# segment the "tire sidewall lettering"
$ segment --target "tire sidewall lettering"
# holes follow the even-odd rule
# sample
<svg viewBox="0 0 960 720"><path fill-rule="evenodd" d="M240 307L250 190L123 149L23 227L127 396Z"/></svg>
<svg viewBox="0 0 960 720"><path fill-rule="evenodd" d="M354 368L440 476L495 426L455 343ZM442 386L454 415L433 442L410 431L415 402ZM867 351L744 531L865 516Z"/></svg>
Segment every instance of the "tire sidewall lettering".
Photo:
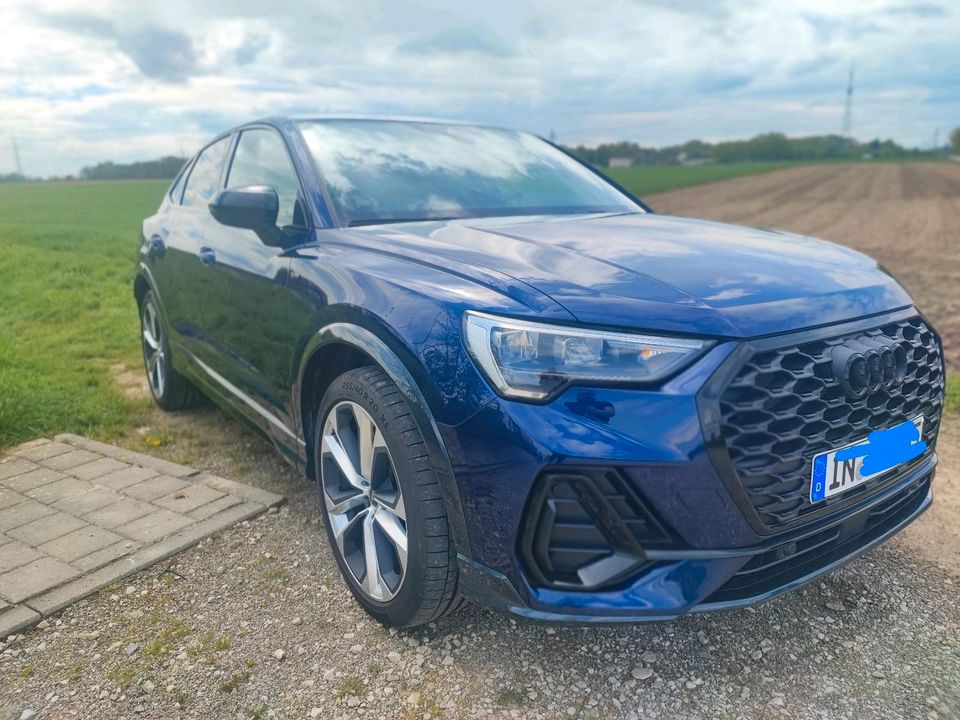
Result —
<svg viewBox="0 0 960 720"><path fill-rule="evenodd" d="M352 381L348 380L342 382L341 387L344 392L351 394L357 399L362 401L368 411L377 418L378 423L382 428L386 428L390 425L385 414L381 412L378 400L374 396L370 394L366 388Z"/></svg>

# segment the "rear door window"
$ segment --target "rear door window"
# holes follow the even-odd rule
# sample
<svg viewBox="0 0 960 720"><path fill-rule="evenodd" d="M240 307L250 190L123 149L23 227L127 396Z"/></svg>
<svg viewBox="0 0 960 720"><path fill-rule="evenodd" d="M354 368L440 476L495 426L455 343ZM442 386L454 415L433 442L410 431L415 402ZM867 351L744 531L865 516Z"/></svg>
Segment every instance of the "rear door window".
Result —
<svg viewBox="0 0 960 720"><path fill-rule="evenodd" d="M189 175L183 196L182 205L187 206L202 206L210 203L218 189L222 169L229 147L230 137L226 137L207 147L198 157Z"/></svg>

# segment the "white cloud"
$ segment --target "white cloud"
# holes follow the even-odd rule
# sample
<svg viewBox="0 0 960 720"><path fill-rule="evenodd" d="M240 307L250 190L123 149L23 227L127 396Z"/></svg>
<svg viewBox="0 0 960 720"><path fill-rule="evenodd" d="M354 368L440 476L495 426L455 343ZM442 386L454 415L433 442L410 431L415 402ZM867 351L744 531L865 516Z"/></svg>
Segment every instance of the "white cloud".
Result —
<svg viewBox="0 0 960 720"><path fill-rule="evenodd" d="M840 131L847 69L856 62L854 133L862 139L887 136L910 145L929 145L938 126L941 138L960 120L960 53L956 53L960 14L953 4L890 0L839 3L835 0L701 1L564 0L552 3L395 2L391 0L276 4L239 0L227 4L205 0L169 0L161 5L90 0L81 3L16 0L0 5L0 27L7 29L0 51L0 173L13 169L8 137L16 133L26 171L41 175L70 172L104 159L122 161L192 150L205 138L236 123L267 114L338 112L394 113L473 119L556 134L565 143L628 139L651 145L747 136L772 129L798 135Z"/></svg>

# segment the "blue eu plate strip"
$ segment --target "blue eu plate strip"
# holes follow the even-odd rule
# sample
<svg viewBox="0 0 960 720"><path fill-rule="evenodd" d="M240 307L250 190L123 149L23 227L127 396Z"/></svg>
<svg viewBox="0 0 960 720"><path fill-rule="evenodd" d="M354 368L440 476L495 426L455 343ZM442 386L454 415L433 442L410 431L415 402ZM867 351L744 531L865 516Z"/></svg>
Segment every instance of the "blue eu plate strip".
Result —
<svg viewBox="0 0 960 720"><path fill-rule="evenodd" d="M827 454L822 454L815 458L812 478L811 499L812 502L817 502L825 498L827 463Z"/></svg>

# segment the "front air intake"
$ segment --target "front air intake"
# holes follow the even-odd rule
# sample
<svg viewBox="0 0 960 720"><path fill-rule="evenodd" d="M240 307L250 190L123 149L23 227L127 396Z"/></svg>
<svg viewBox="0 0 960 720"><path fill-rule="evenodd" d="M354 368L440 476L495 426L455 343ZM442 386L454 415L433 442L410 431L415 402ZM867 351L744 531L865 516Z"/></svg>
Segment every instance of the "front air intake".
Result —
<svg viewBox="0 0 960 720"><path fill-rule="evenodd" d="M536 584L549 587L586 590L612 587L634 575L649 563L643 548L675 545L675 540L617 470L606 468L551 470L542 474L533 493L521 542L524 559L529 573Z"/></svg>

